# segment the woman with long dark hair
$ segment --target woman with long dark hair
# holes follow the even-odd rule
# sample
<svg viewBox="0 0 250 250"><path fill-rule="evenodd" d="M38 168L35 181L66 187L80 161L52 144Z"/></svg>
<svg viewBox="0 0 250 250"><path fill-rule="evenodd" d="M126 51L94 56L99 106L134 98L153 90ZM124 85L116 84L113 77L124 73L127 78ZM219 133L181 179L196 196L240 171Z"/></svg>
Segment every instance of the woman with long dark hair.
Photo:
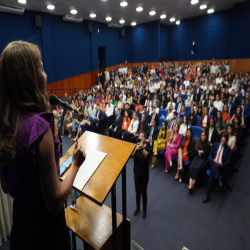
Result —
<svg viewBox="0 0 250 250"><path fill-rule="evenodd" d="M189 169L190 169L190 178L189 182L188 189L190 193L193 191L193 187L199 176L201 171L207 168L207 162L210 149L210 145L207 139L207 137L205 133L205 131L202 131L198 140L197 141L195 148L195 154L194 159L193 159Z"/></svg>
<svg viewBox="0 0 250 250"><path fill-rule="evenodd" d="M13 224L10 237L10 249L70 249L70 242L69 233L66 225L64 209L64 204L71 191L74 180L79 168L82 164L84 160L83 150L79 148L77 142L74 150L72 163L65 180L60 183L58 178L60 173L59 164L60 157L59 142L55 135L53 114L49 112L46 102L47 90L46 91L47 76L44 70L40 52L37 46L33 44L21 41L16 41L7 45L2 54L0 60L0 121L0 177L1 185L4 191L14 198L13 211ZM27 231L29 236L27 241Z"/></svg>

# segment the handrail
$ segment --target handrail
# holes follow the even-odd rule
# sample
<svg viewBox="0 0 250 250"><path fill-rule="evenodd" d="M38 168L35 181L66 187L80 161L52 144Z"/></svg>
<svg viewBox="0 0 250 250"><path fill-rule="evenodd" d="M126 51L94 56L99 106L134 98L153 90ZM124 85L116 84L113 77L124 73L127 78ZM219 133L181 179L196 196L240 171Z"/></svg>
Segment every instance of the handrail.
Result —
<svg viewBox="0 0 250 250"><path fill-rule="evenodd" d="M91 88L89 87L75 87L73 88L47 88L47 91L50 91L50 94L53 94L53 90L56 90L54 91L59 90L74 90L83 89L87 90Z"/></svg>

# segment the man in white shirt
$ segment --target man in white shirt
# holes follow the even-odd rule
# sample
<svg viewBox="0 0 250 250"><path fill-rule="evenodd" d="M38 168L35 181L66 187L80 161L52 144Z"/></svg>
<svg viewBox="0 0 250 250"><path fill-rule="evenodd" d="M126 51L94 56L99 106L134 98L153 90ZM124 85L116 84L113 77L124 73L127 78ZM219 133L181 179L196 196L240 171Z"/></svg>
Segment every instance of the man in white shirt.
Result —
<svg viewBox="0 0 250 250"><path fill-rule="evenodd" d="M226 70L226 74L229 74L230 70L230 66L227 60L225 63Z"/></svg>
<svg viewBox="0 0 250 250"><path fill-rule="evenodd" d="M216 78L216 82L217 86L219 83L220 85L222 81L222 77L220 73L218 78Z"/></svg>
<svg viewBox="0 0 250 250"><path fill-rule="evenodd" d="M91 105L88 110L89 114L89 116L93 118L94 119L95 118L96 110L94 104L94 100L93 102L92 100Z"/></svg>
<svg viewBox="0 0 250 250"><path fill-rule="evenodd" d="M158 91L160 88L160 84L158 80L158 79L157 77L155 84L154 85L154 89L156 89Z"/></svg>
<svg viewBox="0 0 250 250"><path fill-rule="evenodd" d="M215 75L216 76L219 70L218 64L217 66L215 61L213 61L213 65L211 66L210 73Z"/></svg>
<svg viewBox="0 0 250 250"><path fill-rule="evenodd" d="M153 82L150 82L149 91L151 95L154 93L154 89Z"/></svg>
<svg viewBox="0 0 250 250"><path fill-rule="evenodd" d="M188 79L188 78L187 76L185 81L184 82L185 88L186 90L188 86L189 88L190 82Z"/></svg>

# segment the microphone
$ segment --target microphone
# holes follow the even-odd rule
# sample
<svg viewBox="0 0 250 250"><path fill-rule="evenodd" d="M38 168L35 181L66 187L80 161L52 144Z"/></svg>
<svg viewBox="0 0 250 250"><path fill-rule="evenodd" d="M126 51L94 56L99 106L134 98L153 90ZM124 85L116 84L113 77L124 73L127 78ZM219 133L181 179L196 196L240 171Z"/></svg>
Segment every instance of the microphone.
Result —
<svg viewBox="0 0 250 250"><path fill-rule="evenodd" d="M78 111L74 109L69 105L63 101L55 95L51 94L49 97L49 101L50 105L55 106L59 106L63 108L65 110L73 111L77 113L78 113Z"/></svg>

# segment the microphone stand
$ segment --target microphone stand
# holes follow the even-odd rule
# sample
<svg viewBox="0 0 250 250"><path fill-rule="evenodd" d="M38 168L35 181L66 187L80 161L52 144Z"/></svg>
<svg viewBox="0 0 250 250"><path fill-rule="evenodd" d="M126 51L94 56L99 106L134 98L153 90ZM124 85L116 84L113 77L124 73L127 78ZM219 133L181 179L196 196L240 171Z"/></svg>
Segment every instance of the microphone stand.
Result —
<svg viewBox="0 0 250 250"><path fill-rule="evenodd" d="M60 153L61 157L63 156L62 141L62 128L64 120L65 115L67 111L66 109L63 109L63 114L61 120L61 122L58 133L58 137L60 142Z"/></svg>

